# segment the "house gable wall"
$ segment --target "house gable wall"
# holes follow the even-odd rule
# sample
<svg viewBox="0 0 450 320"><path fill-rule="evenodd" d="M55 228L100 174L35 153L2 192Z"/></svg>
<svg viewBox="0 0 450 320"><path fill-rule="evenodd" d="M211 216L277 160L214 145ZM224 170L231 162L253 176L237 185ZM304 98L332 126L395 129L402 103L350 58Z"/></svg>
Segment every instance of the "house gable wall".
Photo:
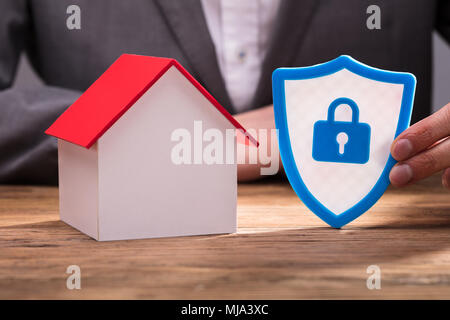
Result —
<svg viewBox="0 0 450 320"><path fill-rule="evenodd" d="M236 164L221 165L176 165L171 160L171 151L176 142L171 141L171 135L174 129L185 128L192 132L195 120L202 120L203 131L209 128L218 128L224 133L227 128L234 129L228 120L215 108L209 102L175 67L171 67L98 141L99 195L99 240L111 240L201 234L230 233L236 231Z"/></svg>

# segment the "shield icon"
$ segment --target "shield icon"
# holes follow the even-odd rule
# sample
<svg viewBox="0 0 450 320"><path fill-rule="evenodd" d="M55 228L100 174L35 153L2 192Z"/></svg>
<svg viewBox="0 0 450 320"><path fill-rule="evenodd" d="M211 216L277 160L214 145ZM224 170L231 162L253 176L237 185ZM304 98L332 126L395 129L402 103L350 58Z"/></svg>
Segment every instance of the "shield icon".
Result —
<svg viewBox="0 0 450 320"><path fill-rule="evenodd" d="M308 67L296 68L280 68L275 70L272 77L275 121L278 132L279 148L285 171L294 190L307 207L332 227L339 228L355 219L372 207L385 191L389 183L389 173L395 162L390 153L390 147L395 137L409 126L412 111L416 82L414 75L407 73L387 71L371 67L345 55L325 63Z"/></svg>

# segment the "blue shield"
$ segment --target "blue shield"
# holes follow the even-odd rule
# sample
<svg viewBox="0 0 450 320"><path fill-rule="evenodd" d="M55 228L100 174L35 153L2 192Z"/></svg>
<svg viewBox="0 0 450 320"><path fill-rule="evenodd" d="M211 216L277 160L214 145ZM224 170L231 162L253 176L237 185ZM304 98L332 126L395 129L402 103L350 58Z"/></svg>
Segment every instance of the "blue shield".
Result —
<svg viewBox="0 0 450 320"><path fill-rule="evenodd" d="M348 56L340 56L334 60L314 66L299 68L279 68L273 72L273 96L275 119L278 135L280 152L285 171L294 190L308 208L332 227L339 228L352 221L371 208L382 195L389 184L389 173L395 162L390 153L390 146L394 139L409 126L412 111L416 82L414 75L407 73L386 71L365 65Z"/></svg>

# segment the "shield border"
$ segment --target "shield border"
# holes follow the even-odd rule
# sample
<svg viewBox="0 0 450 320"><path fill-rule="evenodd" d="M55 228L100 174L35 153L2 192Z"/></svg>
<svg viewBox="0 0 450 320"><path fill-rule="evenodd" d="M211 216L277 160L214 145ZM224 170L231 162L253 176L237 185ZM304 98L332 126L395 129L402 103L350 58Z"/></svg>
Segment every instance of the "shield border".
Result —
<svg viewBox="0 0 450 320"><path fill-rule="evenodd" d="M286 113L284 80L302 80L320 77L332 74L344 68L360 76L373 80L404 85L401 107L395 137L396 137L409 126L411 117L416 84L416 77L410 73L388 71L372 67L364 64L347 55L342 55L333 60L318 65L296 68L277 68L272 75L272 84L275 122L278 134L279 149L284 168L289 181L295 192L310 210L332 227L340 228L357 218L372 207L384 193L389 184L389 172L396 162L390 155L379 179L367 195L352 207L340 214L336 215L319 202L309 191L304 183L296 166L290 142Z"/></svg>

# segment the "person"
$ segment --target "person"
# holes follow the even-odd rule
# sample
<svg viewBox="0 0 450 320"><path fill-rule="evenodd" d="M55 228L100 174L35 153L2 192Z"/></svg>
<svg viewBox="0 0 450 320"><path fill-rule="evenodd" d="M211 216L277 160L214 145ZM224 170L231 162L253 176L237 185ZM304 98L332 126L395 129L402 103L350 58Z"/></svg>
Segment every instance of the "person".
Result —
<svg viewBox="0 0 450 320"><path fill-rule="evenodd" d="M447 138L450 136L450 102L434 114L418 122L400 134L392 144L391 151L393 158L399 161L393 168L390 173L390 181L395 186L401 187L415 182L425 178L435 173L443 170L442 179L443 186L450 190L450 139Z"/></svg>
<svg viewBox="0 0 450 320"><path fill-rule="evenodd" d="M57 149L55 139L44 135L45 130L122 52L176 58L229 111L246 127L274 129L271 88L271 72L278 67L312 65L332 59L342 54L348 54L360 61L384 69L410 72L416 75L418 83L412 120L417 123L400 135L392 145L392 154L399 162L391 172L390 179L394 185L400 186L415 182L437 171L450 167L450 141L445 139L450 133L449 105L426 119L430 112L431 72L431 38L433 30L437 29L446 40L450 41L450 0L378 0L375 8L370 1L264 0L135 0L131 1L109 0L88 1L84 0L1 0L0 5L0 109L0 183L57 183ZM21 52L26 53L44 85L31 88L12 87ZM241 181L259 178L261 163L253 165L239 165L238 176ZM450 184L450 170L446 169L442 178L445 186ZM369 25L369 18L379 20L374 27ZM259 148L269 148L270 140Z"/></svg>

